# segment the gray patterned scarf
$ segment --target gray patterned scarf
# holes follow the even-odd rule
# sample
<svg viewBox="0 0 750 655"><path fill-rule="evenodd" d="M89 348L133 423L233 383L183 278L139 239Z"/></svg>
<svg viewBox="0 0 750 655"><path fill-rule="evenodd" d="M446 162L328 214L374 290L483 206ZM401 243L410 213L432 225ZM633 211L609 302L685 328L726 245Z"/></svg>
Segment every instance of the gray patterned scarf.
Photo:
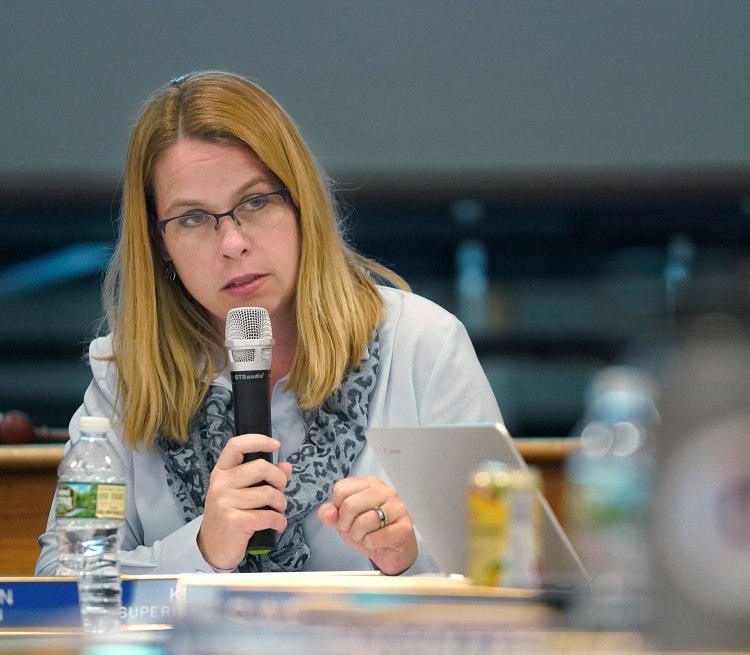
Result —
<svg viewBox="0 0 750 655"><path fill-rule="evenodd" d="M376 331L368 348L368 357L362 360L359 367L345 376L339 388L316 410L302 412L306 435L299 449L286 459L293 465L292 475L285 491L288 502L286 513L288 524L286 530L279 536L275 550L267 555L247 556L238 569L244 572L301 570L311 554L302 531L303 520L313 508L329 499L335 482L349 475L352 465L364 447L370 396L378 375L379 361L379 339ZM160 437L156 443L164 463L170 489L182 506L186 523L202 514L211 472L227 440L234 435L234 416L231 391L221 386L212 385L205 400L190 424L188 443L182 444Z"/></svg>

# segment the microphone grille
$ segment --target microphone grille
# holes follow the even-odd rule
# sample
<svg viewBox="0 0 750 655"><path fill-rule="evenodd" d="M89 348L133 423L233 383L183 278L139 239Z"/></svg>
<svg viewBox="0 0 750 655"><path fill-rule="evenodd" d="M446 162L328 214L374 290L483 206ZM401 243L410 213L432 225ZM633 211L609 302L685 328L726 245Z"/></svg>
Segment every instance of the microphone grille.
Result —
<svg viewBox="0 0 750 655"><path fill-rule="evenodd" d="M258 307L242 307L229 310L227 317L225 332L225 341L270 338L272 337L272 331L270 317L266 309Z"/></svg>

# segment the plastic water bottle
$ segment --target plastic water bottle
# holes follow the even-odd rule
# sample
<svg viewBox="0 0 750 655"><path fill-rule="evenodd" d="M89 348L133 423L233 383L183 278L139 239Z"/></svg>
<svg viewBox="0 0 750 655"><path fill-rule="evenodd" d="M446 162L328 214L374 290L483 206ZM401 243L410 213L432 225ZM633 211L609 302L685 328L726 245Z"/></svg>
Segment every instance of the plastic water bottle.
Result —
<svg viewBox="0 0 750 655"><path fill-rule="evenodd" d="M591 629L641 629L652 619L654 610L650 586L650 557L648 545L648 530L654 466L649 439L651 430L657 418L650 378L645 373L629 367L610 367L601 372L595 381L595 392L586 424L581 433L581 449L570 456L565 464L568 479L567 510L572 538L591 577L589 592L576 603L570 618L576 626Z"/></svg>
<svg viewBox="0 0 750 655"><path fill-rule="evenodd" d="M77 577L83 631L89 633L102 633L116 630L120 622L121 598L121 585L119 556L125 512L126 487L123 462L110 443L107 434L110 427L109 419L100 417L81 417L80 422L80 438L68 451L59 465L56 499L56 523L59 553L57 574Z"/></svg>

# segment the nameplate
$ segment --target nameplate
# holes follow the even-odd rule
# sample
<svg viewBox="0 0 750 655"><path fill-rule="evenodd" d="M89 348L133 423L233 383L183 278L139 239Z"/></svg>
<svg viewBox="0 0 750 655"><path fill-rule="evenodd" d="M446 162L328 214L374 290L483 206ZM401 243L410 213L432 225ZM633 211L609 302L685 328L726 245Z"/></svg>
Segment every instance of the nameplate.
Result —
<svg viewBox="0 0 750 655"><path fill-rule="evenodd" d="M536 622L550 620L557 611L541 605L539 593L532 590L473 587L463 580L454 580L442 577L397 577L355 574L257 573L226 576L180 575L177 586L178 609L176 613L179 624L193 627L229 620L235 625L281 621L290 621L298 624L333 625L351 625L360 619L369 624L377 614L394 624L411 620L421 622L425 616L438 617L446 624L465 625L468 616L477 624L484 622L486 626L496 626L501 616L513 606L533 612Z"/></svg>
<svg viewBox="0 0 750 655"><path fill-rule="evenodd" d="M80 627L80 618L78 592L75 577L40 577L36 578L0 578L0 629L31 627L39 628ZM176 578L140 576L136 577L123 577L121 617L124 625L174 624L175 608Z"/></svg>

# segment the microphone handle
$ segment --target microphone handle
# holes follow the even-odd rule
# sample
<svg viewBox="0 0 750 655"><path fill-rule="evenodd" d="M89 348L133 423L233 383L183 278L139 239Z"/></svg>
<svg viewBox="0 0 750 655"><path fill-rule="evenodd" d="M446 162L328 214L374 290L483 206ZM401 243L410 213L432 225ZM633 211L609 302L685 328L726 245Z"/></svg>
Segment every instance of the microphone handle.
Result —
<svg viewBox="0 0 750 655"><path fill-rule="evenodd" d="M234 404L235 434L258 433L271 436L270 393L270 370L257 370L253 371L231 372ZM248 543L247 553L251 555L258 555L267 554L275 548L276 542L276 532L270 528L254 532ZM262 458L272 463L272 453L258 452L244 454L244 463ZM252 486L260 486L266 483L262 482Z"/></svg>

